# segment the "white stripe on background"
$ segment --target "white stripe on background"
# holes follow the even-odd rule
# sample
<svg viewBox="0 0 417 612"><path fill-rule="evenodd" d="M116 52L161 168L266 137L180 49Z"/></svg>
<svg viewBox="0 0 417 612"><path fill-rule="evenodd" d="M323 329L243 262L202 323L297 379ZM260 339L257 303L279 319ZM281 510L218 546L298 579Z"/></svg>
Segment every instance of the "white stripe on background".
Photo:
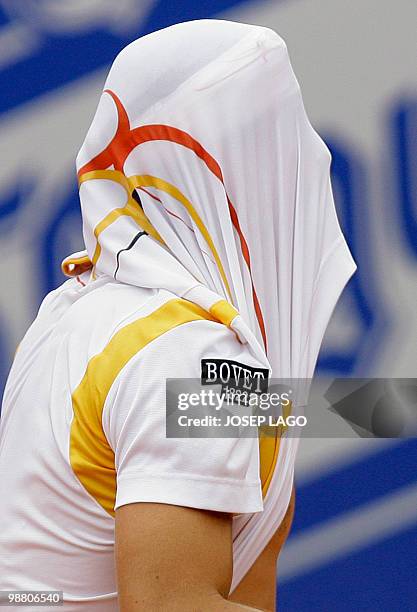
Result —
<svg viewBox="0 0 417 612"><path fill-rule="evenodd" d="M352 433L350 437L340 438L301 438L297 455L295 472L296 476L296 486L304 485L361 461L372 455L401 444L404 440L395 439L361 438ZM328 414L322 417L328 419L332 418L337 419L327 410Z"/></svg>
<svg viewBox="0 0 417 612"><path fill-rule="evenodd" d="M6 68L24 59L33 53L36 48L41 44L41 38L37 33L21 22L16 22L0 29L0 69Z"/></svg>
<svg viewBox="0 0 417 612"><path fill-rule="evenodd" d="M290 538L279 559L278 568L278 585L297 576L329 563L334 560L406 529L417 522L417 483L384 497L380 500L365 505L328 521L324 524Z"/></svg>

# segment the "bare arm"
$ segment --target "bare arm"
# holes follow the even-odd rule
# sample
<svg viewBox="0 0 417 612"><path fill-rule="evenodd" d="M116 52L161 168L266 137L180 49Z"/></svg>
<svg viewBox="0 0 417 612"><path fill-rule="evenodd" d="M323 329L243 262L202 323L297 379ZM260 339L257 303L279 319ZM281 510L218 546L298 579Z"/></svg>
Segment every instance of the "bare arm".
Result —
<svg viewBox="0 0 417 612"><path fill-rule="evenodd" d="M227 600L232 574L232 540L230 515L162 504L136 503L123 506L116 510L116 563L120 612L137 612L145 610L152 612L233 612L256 609Z"/></svg>
<svg viewBox="0 0 417 612"><path fill-rule="evenodd" d="M295 502L295 490L293 489L291 497L287 511L279 527L271 540L244 578L230 596L230 600L256 606L269 611L275 610L276 592L276 575L277 559L290 531L294 514Z"/></svg>

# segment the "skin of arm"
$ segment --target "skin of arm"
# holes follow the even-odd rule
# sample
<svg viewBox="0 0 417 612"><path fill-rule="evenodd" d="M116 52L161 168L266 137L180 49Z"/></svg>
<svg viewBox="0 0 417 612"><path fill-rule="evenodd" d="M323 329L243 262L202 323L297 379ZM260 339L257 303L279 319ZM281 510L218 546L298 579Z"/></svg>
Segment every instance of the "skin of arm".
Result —
<svg viewBox="0 0 417 612"><path fill-rule="evenodd" d="M276 611L276 581L277 561L280 553L290 531L294 515L295 503L295 489L293 488L289 504L283 520L269 543L239 584L229 597L230 600L243 603L269 611Z"/></svg>
<svg viewBox="0 0 417 612"><path fill-rule="evenodd" d="M115 529L115 553L120 612L227 612L255 609L227 600L232 574L232 546L231 515L162 504L142 503L124 505L116 510Z"/></svg>
<svg viewBox="0 0 417 612"><path fill-rule="evenodd" d="M226 514L163 504L145 503L132 503L116 509L115 528L115 552L120 612L137 612L145 610L149 612L236 612L247 610L273 610L273 608L254 607L256 599L256 592L263 588L259 583L255 586L256 575L249 572L231 598L227 599L232 577L232 517ZM258 571L267 570L270 578L269 593L273 591L275 600L275 587L276 543L267 553L268 546L255 564L262 558Z"/></svg>

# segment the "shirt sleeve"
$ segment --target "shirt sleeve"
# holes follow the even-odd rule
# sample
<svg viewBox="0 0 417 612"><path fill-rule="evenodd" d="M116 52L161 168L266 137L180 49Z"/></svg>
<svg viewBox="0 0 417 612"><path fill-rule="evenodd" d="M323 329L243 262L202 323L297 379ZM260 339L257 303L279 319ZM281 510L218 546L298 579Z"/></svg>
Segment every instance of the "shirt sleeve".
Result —
<svg viewBox="0 0 417 612"><path fill-rule="evenodd" d="M136 502L156 502L233 513L257 512L263 509L259 467L258 438L166 438L166 378L201 378L201 360L205 358L229 359L254 367L260 367L247 345L240 344L231 330L216 322L200 320L178 326L151 342L129 361L112 386L103 411L103 428L115 455L117 486L115 509L123 505Z"/></svg>

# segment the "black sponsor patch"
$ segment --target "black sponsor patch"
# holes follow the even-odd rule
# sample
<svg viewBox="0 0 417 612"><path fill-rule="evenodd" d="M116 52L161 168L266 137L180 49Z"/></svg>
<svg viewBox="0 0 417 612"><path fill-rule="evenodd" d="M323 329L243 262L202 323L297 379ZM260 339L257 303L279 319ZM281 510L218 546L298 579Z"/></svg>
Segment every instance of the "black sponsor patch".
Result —
<svg viewBox="0 0 417 612"><path fill-rule="evenodd" d="M267 392L269 371L267 368L254 368L245 364L233 360L225 359L201 359L201 384L206 385L222 384L223 389L226 387L244 390L248 392L260 393Z"/></svg>

